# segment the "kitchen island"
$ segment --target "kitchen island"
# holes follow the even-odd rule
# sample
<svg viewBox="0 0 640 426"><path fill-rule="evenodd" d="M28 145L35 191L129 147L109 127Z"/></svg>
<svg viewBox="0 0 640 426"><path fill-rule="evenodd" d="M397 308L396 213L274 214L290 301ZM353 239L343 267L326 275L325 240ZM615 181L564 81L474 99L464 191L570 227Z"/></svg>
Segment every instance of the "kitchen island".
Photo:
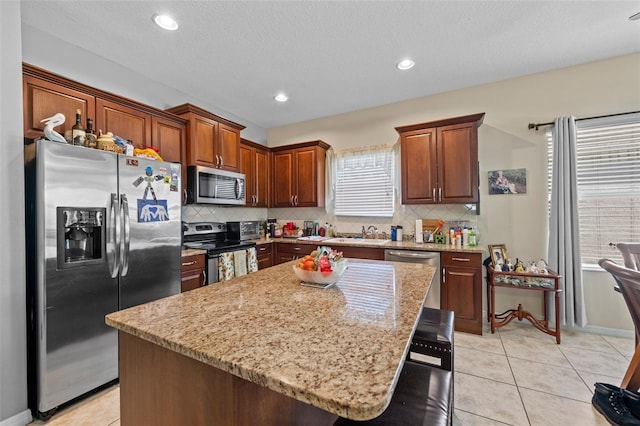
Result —
<svg viewBox="0 0 640 426"><path fill-rule="evenodd" d="M292 271L293 261L241 277L110 314L106 318L107 324L119 329L121 418L122 425L165 424L267 425L331 425L337 415L357 420L371 419L381 414L389 403L435 270L427 265L353 259L349 259L349 266L339 282L326 290L303 286Z"/></svg>

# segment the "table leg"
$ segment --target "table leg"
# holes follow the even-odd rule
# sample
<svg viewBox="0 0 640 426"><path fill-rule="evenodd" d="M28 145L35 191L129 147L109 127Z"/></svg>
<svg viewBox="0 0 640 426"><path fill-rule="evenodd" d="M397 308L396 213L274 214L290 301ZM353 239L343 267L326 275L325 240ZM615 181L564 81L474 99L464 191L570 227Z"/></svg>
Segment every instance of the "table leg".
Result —
<svg viewBox="0 0 640 426"><path fill-rule="evenodd" d="M560 336L560 312L559 305L560 307L559 298L559 292L555 290L555 297L554 295L555 305L555 317L556 339L556 343L559 344L561 339Z"/></svg>
<svg viewBox="0 0 640 426"><path fill-rule="evenodd" d="M491 331L492 335L495 331L495 312L493 312L493 311L495 304L495 286L493 285L493 281L491 281L490 286L490 296L492 311L490 314Z"/></svg>

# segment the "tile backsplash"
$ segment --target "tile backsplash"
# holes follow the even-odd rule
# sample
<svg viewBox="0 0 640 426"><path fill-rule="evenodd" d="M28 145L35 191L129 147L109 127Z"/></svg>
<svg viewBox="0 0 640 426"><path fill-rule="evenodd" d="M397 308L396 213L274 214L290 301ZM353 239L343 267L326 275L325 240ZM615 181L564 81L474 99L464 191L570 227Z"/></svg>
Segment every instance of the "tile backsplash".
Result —
<svg viewBox="0 0 640 426"><path fill-rule="evenodd" d="M372 225L390 235L390 229L392 225L403 225L405 236L413 236L415 227L415 220L423 218L438 219L445 219L445 227L459 223L463 226L466 225L478 229L478 217L473 210L464 205L452 204L448 205L402 205L398 206L392 218L353 217L336 216L332 213L326 212L325 208L256 208L198 205L182 206L182 220L186 222L209 221L221 222L249 220L266 220L266 218L277 218L281 224L293 220L301 229L305 220L318 221L321 225L327 222L337 228L338 233L345 233L352 234L361 232L362 226Z"/></svg>

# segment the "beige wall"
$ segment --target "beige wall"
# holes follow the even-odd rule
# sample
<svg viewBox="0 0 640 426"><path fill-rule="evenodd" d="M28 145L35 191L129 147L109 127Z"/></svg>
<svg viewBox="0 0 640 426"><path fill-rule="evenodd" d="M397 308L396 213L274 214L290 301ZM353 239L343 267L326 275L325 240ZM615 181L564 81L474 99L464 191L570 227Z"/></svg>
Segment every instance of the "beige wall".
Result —
<svg viewBox="0 0 640 426"><path fill-rule="evenodd" d="M547 177L546 144L544 129L537 132L526 129L529 122L550 122L557 116L572 115L578 118L640 110L640 54L634 54L464 89L271 129L267 133L268 146L275 146L309 140L322 139L337 149L394 143L399 139L393 127L482 112L486 113L484 123L479 130L479 144L481 211L478 222L482 237L482 244L505 243L510 257L528 259L546 258L547 226L546 203L547 198L546 181ZM632 326L626 307L618 294L611 291L612 284L606 273L589 272L585 274L585 288L590 326L630 330ZM509 196L487 195L487 171L512 168L527 168L527 193ZM542 311L538 295L519 291L514 294L502 295L498 302L506 307L520 301L534 312Z"/></svg>

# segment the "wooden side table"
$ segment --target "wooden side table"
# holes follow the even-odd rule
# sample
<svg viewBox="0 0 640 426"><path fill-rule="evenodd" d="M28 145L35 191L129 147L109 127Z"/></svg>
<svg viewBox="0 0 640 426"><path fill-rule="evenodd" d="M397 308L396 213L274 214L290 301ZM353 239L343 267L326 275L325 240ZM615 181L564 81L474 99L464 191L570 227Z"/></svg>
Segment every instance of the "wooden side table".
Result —
<svg viewBox="0 0 640 426"><path fill-rule="evenodd" d="M494 333L495 329L506 325L515 318L521 321L525 318L532 323L536 328L545 333L555 337L557 344L560 344L559 294L563 290L558 286L561 276L553 271L549 271L549 274L542 274L507 272L494 271L490 266L487 266L487 283L489 292L488 307L488 314L491 325L491 332ZM499 314L494 313L495 305L495 291L496 287L504 287L518 289L539 291L543 293L544 313L544 319L536 319L531 313L523 309L520 303L516 309L509 309ZM549 328L547 293L553 293L555 306L555 329Z"/></svg>

